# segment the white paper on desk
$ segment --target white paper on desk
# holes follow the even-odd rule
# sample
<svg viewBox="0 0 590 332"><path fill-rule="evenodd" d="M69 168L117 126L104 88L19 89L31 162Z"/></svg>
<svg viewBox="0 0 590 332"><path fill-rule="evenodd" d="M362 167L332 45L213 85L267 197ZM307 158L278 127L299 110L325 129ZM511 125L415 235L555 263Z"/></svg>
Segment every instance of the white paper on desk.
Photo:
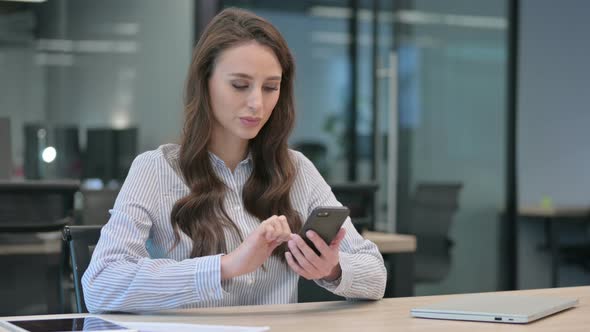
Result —
<svg viewBox="0 0 590 332"><path fill-rule="evenodd" d="M129 328L137 330L141 332L168 332L172 331L177 332L192 332L196 331L203 332L257 332L268 331L269 327L265 326L255 327L235 326L215 325L188 324L186 323L175 323L129 322L116 321L116 323Z"/></svg>

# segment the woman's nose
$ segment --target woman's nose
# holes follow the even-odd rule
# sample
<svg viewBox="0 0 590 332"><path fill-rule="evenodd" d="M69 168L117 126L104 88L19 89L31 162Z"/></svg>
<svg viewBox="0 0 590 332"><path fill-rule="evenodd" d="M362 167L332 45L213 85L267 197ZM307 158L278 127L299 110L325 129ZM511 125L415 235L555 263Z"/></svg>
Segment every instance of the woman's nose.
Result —
<svg viewBox="0 0 590 332"><path fill-rule="evenodd" d="M252 93L249 95L248 100L248 107L254 111L258 111L262 106L262 91L259 89L253 89Z"/></svg>

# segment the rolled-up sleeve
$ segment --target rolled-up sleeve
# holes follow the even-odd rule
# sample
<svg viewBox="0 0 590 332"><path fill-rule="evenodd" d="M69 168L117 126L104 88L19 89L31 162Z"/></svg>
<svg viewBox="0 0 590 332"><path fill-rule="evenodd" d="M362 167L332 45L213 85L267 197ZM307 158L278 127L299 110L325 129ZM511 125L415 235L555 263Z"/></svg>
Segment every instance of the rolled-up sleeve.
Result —
<svg viewBox="0 0 590 332"><path fill-rule="evenodd" d="M316 280L317 284L336 294L347 298L364 299L380 299L384 296L387 274L382 256L374 243L363 238L357 231L348 217L343 226L347 232L340 246L340 264L342 271L341 277L333 282L322 280ZM341 206L329 186L311 162L297 151L300 167L305 183L306 191L308 195L308 216L317 206Z"/></svg>
<svg viewBox="0 0 590 332"><path fill-rule="evenodd" d="M115 311L136 312L161 310L181 307L196 302L223 298L220 273L220 255L215 255L182 260L151 258L146 247L151 228L158 215L161 191L158 178L157 165L158 160L154 156L154 152L149 152L136 157L118 196L109 221L102 229L100 239L93 253L91 262L83 277L82 281L86 306L91 313Z"/></svg>

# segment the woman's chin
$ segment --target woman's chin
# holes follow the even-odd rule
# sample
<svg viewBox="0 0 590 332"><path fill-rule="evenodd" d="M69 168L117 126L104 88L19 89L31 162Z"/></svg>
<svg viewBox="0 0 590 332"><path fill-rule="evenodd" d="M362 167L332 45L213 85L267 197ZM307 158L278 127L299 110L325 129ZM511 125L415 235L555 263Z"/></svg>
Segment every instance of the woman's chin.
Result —
<svg viewBox="0 0 590 332"><path fill-rule="evenodd" d="M258 134L260 130L258 129L254 129L250 130L245 130L240 133L239 137L245 140L250 140L256 137Z"/></svg>

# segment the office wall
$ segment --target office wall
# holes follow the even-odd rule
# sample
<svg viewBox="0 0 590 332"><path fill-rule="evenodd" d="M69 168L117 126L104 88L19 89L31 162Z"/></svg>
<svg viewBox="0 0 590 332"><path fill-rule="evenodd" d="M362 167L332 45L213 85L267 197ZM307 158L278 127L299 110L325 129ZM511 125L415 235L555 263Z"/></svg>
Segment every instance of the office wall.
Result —
<svg viewBox="0 0 590 332"><path fill-rule="evenodd" d="M505 71L505 29L460 28L445 26L415 25L412 41L403 43L401 62L415 62L416 66L401 67L403 78L402 105L402 126L412 126L413 138L411 145L411 185L424 181L462 181L464 186L461 196L460 210L453 222L451 236L455 242L453 249L453 262L449 276L442 283L423 285L417 288L417 294L427 294L494 290L498 288L499 248L499 211L504 202L505 184L502 180L505 176ZM298 122L293 135L293 141L304 138L328 142L331 147L335 142L323 130L322 121L329 113L340 112L343 117L347 99L337 93L349 88L342 82L347 79L349 66L346 22L307 15L287 14L257 9L258 13L276 23L294 50L298 66L297 93ZM505 5L497 2L481 6L465 1L456 1L442 5L430 1L417 3L415 9L430 13L447 13L488 17L501 21L505 16ZM370 75L359 75L359 110L370 109L370 89L372 84ZM364 22L360 29L360 56L370 52L370 35L366 30L370 22ZM408 111L408 84L409 80L415 80L420 105ZM314 43L314 37L329 36L322 44ZM371 73L368 67L362 73ZM365 56L368 65L370 57Z"/></svg>
<svg viewBox="0 0 590 332"><path fill-rule="evenodd" d="M67 122L74 118L81 128L102 126L123 127L135 126L139 128L139 150L143 151L154 148L161 144L175 140L178 135L181 121L183 85L190 58L193 41L193 1L188 0L165 2L155 0L115 1L96 3L95 1L68 1L67 14L67 29L69 37L75 40L111 40L115 46L114 51L85 54L75 57L73 66L62 68L56 75L66 75L63 86L58 86L54 94L66 101L64 106L49 110L57 121Z"/></svg>
<svg viewBox="0 0 590 332"><path fill-rule="evenodd" d="M452 220L450 236L453 241L451 269L448 276L439 283L417 285L416 294L458 293L496 290L499 286L498 270L501 266L499 259L499 232L500 208L503 204L505 192L505 159L505 92L503 88L505 84L505 57L500 46L488 60L476 56L458 57L447 50L447 54L438 54L432 50L424 62L425 80L426 76L433 82L440 82L446 77L453 77L452 84L441 85L433 83L424 87L425 98L422 123L416 131L412 148L412 188L423 181L457 181L464 184L459 196L459 210Z"/></svg>
<svg viewBox="0 0 590 332"><path fill-rule="evenodd" d="M518 120L519 184L519 202L526 205L539 204L544 196L550 197L554 203L570 205L590 203L590 151L587 147L590 137L590 45L588 41L590 2L583 0L570 0L560 1L559 7L552 0L521 0L521 28L519 70Z"/></svg>
<svg viewBox="0 0 590 332"><path fill-rule="evenodd" d="M350 83L350 61L348 51L348 28L346 19L329 19L296 12L292 13L273 10L263 10L259 9L254 11L276 25L288 43L296 62L295 101L296 99L296 124L290 139L290 143L295 144L299 142L320 142L326 145L331 162L329 180L342 181L346 178L346 171L345 150L337 134L328 132L325 128L331 116L340 125L344 125L350 100L348 94L351 88Z"/></svg>
<svg viewBox="0 0 590 332"><path fill-rule="evenodd" d="M565 205L590 204L590 150L586 147L590 141L590 65L590 45L588 41L590 2L583 0L561 0L558 6L552 0L521 0L521 4L518 112L518 148L519 204L524 205L539 204L544 197L548 197L554 204ZM549 287L549 254L537 249L544 242L543 225L534 221L520 220L519 225L519 286L524 288ZM590 280L589 274L573 266L563 266L560 271L563 285L588 284ZM585 235L590 236L589 230L575 225L561 227L564 232L563 241Z"/></svg>
<svg viewBox="0 0 590 332"><path fill-rule="evenodd" d="M500 252L499 231L500 209L505 200L506 110L506 30L503 24L491 28L467 26L460 28L451 26L435 27L416 25L413 30L415 40L430 38L432 46L428 45L420 48L419 89L421 105L415 122L406 124L412 132L409 141L409 155L410 193L414 192L416 185L422 182L462 182L457 214L453 216L449 236L454 242L451 252L452 258L449 275L438 283L419 283L415 289L418 295L491 291L499 287ZM502 23L506 22L506 3L499 0L480 7L481 2L450 1L445 3L424 1L416 3L415 9L431 13L439 12L457 15L473 15Z"/></svg>
<svg viewBox="0 0 590 332"><path fill-rule="evenodd" d="M14 164L18 165L22 165L24 156L23 137L22 127L25 122L40 121L45 121L44 107L45 91L45 85L37 82L44 82L45 78L45 72L39 67L34 65L35 57L34 51L30 47L9 46L0 47L0 91L2 91L2 95L0 99L0 117L8 117L10 121L12 149L12 159Z"/></svg>
<svg viewBox="0 0 590 332"><path fill-rule="evenodd" d="M54 125L76 125L80 127L81 143L85 144L85 129L91 127L124 127L135 126L139 128L139 151L144 151L177 139L181 127L183 87L193 44L193 0L181 0L165 2L157 0L143 0L123 1L111 0L98 2L87 0L68 1L57 0L44 3L39 22L42 43L33 40L32 34L28 43L4 44L0 49L0 86L2 93L0 100L0 116L9 116L11 121L14 162L18 166L22 166L24 153L22 125L26 122L39 122ZM71 49L63 44L51 44L52 40L73 41Z"/></svg>

